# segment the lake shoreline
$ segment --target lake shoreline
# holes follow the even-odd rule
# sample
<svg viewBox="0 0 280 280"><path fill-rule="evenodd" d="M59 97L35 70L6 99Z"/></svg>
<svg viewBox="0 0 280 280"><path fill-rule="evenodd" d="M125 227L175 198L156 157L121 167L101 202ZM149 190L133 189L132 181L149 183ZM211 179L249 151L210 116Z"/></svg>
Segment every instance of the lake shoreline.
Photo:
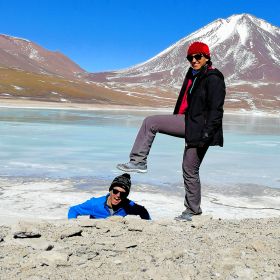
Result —
<svg viewBox="0 0 280 280"><path fill-rule="evenodd" d="M73 205L79 204L93 197L99 197L107 194L110 182L97 183L91 187L85 188L79 188L79 182L68 179L50 179L6 178L0 177L1 202L0 209L0 225L11 225L22 219L28 220L37 219L41 220L56 219L66 219L69 207ZM235 219L242 220L250 218L271 218L280 216L280 189L258 188L246 190L242 186L242 191L232 188L227 190L213 189L204 186L202 189L202 204L203 216L211 215L215 219ZM146 207L150 214L153 220L167 219L171 221L184 210L184 193L183 189L165 190L161 188L150 185L144 185L135 183L129 197L133 201Z"/></svg>
<svg viewBox="0 0 280 280"><path fill-rule="evenodd" d="M160 112L173 113L173 107L167 108L162 108L144 107L123 105L103 104L96 104L74 103L62 103L54 102L38 101L22 99L6 99L0 98L0 108L11 108L34 109L57 110L74 110L97 111L134 111ZM225 109L225 114L232 115L250 115L262 117L274 117L272 118L280 117L280 112L252 111L248 111L236 109L237 110L229 109Z"/></svg>

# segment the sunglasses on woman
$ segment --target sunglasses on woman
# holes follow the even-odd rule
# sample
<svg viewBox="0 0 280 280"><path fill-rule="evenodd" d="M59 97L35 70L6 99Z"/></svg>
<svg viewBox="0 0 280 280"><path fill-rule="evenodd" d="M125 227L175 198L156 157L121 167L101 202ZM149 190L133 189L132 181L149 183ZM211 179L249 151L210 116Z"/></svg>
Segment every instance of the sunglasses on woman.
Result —
<svg viewBox="0 0 280 280"><path fill-rule="evenodd" d="M115 194L115 195L119 193L121 194L119 195L121 199L128 197L127 196L127 192L123 192L113 188L112 192L113 190L113 194Z"/></svg>
<svg viewBox="0 0 280 280"><path fill-rule="evenodd" d="M188 61L190 62L194 61L193 60L194 57L197 61L201 60L202 56L203 58L203 54L196 54L194 55L188 55L187 58Z"/></svg>

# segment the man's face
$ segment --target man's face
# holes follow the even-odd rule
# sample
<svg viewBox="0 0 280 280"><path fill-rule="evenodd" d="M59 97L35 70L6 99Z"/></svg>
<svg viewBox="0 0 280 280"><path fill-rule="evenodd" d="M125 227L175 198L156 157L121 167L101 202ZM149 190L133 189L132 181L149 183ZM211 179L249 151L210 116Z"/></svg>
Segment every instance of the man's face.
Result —
<svg viewBox="0 0 280 280"><path fill-rule="evenodd" d="M191 65L191 66L194 70L198 70L206 64L209 59L204 57L203 54L195 54L191 55L188 55L187 58L189 61Z"/></svg>
<svg viewBox="0 0 280 280"><path fill-rule="evenodd" d="M110 198L112 206L116 206L122 202L127 196L127 192L121 187L117 186L113 186L115 187L110 191Z"/></svg>

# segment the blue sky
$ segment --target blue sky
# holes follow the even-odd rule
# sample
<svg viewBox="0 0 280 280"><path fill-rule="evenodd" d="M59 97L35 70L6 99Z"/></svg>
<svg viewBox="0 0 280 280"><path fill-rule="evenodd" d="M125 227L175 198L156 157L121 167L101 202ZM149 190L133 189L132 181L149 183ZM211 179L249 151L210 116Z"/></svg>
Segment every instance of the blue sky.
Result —
<svg viewBox="0 0 280 280"><path fill-rule="evenodd" d="M93 72L122 69L147 60L189 34L219 18L226 18L234 14L248 13L265 20L276 26L280 27L280 0L201 0L197 1L181 0L60 0L0 0L1 15L0 20L0 33L28 39L52 51L60 51L88 71Z"/></svg>

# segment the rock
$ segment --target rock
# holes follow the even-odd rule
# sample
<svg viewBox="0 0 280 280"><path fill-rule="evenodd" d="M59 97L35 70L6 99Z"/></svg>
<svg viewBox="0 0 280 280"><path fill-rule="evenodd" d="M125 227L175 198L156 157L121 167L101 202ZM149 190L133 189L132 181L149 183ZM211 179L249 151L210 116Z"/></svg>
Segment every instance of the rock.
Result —
<svg viewBox="0 0 280 280"><path fill-rule="evenodd" d="M105 233L109 232L112 227L112 223L110 221L106 220L103 220L99 219L101 220L96 220L96 227L99 231L101 233Z"/></svg>
<svg viewBox="0 0 280 280"><path fill-rule="evenodd" d="M161 226L166 227L170 225L170 221L166 220L162 220L164 219L157 221L157 224Z"/></svg>
<svg viewBox="0 0 280 280"><path fill-rule="evenodd" d="M129 243L125 244L125 248L128 248L126 249L130 248L134 248L138 246L138 244L134 242L127 242Z"/></svg>
<svg viewBox="0 0 280 280"><path fill-rule="evenodd" d="M114 229L114 227L112 228L111 229L109 233L110 236L115 238L118 237L125 235L124 228L115 227Z"/></svg>
<svg viewBox="0 0 280 280"><path fill-rule="evenodd" d="M41 266L46 265L48 266L53 265L57 265L55 266L62 265L67 265L68 259L69 259L69 255L65 253L53 251L44 251L34 256L36 261L40 263Z"/></svg>
<svg viewBox="0 0 280 280"><path fill-rule="evenodd" d="M85 256L80 257L82 256L77 257L79 256L70 256L69 262L70 262L75 265L79 265L79 266L87 263L88 261L87 257Z"/></svg>
<svg viewBox="0 0 280 280"><path fill-rule="evenodd" d="M79 226L84 227L96 227L96 220L94 219L85 219L87 220L82 220L78 221Z"/></svg>
<svg viewBox="0 0 280 280"><path fill-rule="evenodd" d="M93 265L93 267L97 269L101 267L103 263L100 261L94 261L92 265Z"/></svg>
<svg viewBox="0 0 280 280"><path fill-rule="evenodd" d="M240 279L254 279L258 278L255 276L257 276L254 270L253 270L249 268L239 267L235 267L235 270L233 274L235 278Z"/></svg>
<svg viewBox="0 0 280 280"><path fill-rule="evenodd" d="M91 260L95 258L95 257L99 255L99 253L97 252L91 252L86 255L87 259L87 260Z"/></svg>
<svg viewBox="0 0 280 280"><path fill-rule="evenodd" d="M119 260L114 260L113 263L117 265L118 265L122 264L122 261L118 259Z"/></svg>
<svg viewBox="0 0 280 280"><path fill-rule="evenodd" d="M265 266L264 270L265 272L274 273L275 271L275 267L270 265L266 265L268 266Z"/></svg>
<svg viewBox="0 0 280 280"><path fill-rule="evenodd" d="M12 234L14 238L37 238L41 237L41 234L37 227L36 229L36 225L30 222L21 221L12 227Z"/></svg>
<svg viewBox="0 0 280 280"><path fill-rule="evenodd" d="M123 225L126 221L124 217L120 216L112 216L106 219L112 222L123 223Z"/></svg>
<svg viewBox="0 0 280 280"><path fill-rule="evenodd" d="M265 242L264 242L260 240L254 240L250 242L246 247L246 248L254 250L256 252L261 252L266 250L266 246Z"/></svg>
<svg viewBox="0 0 280 280"><path fill-rule="evenodd" d="M114 246L116 244L115 241L111 240L107 240L105 237L104 239L100 238L97 242L96 240L96 244L100 245L109 246Z"/></svg>
<svg viewBox="0 0 280 280"><path fill-rule="evenodd" d="M185 252L184 250L179 249L177 250L173 250L162 253L156 255L155 258L159 260L161 262L165 260L173 260L178 259L184 256Z"/></svg>
<svg viewBox="0 0 280 280"><path fill-rule="evenodd" d="M30 247L35 250L49 251L53 249L54 247L55 246L48 241L40 238L41 239L37 239L31 238L33 239L22 239L19 241L17 242L23 246Z"/></svg>
<svg viewBox="0 0 280 280"><path fill-rule="evenodd" d="M202 227L211 220L213 219L213 216L211 215L196 215L192 216L191 226L196 228L200 228Z"/></svg>
<svg viewBox="0 0 280 280"><path fill-rule="evenodd" d="M133 224L129 224L128 229L128 231L133 231L142 232L144 228L144 226L143 225Z"/></svg>
<svg viewBox="0 0 280 280"><path fill-rule="evenodd" d="M128 219L126 223L127 225L128 231L137 231L142 232L147 225L148 227L148 223L147 221L136 218L130 217L129 221Z"/></svg>
<svg viewBox="0 0 280 280"><path fill-rule="evenodd" d="M82 231L83 230L77 227L72 227L70 228L65 229L61 232L60 237L61 239L77 236L81 236Z"/></svg>

